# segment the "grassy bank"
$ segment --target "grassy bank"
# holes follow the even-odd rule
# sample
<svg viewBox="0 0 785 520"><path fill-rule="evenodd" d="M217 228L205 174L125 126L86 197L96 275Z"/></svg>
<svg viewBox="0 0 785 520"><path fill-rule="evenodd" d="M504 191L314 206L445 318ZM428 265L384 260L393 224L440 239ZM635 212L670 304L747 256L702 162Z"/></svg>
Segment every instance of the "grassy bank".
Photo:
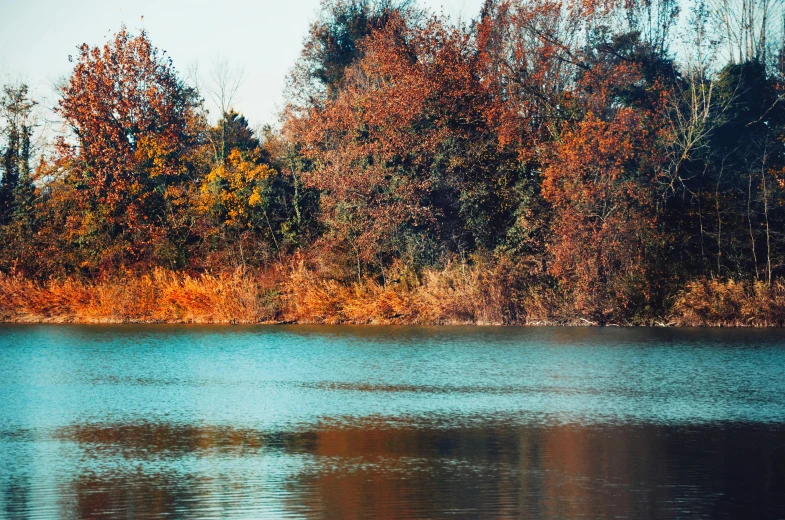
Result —
<svg viewBox="0 0 785 520"><path fill-rule="evenodd" d="M502 324L551 322L548 313L524 314L517 300L518 292L498 279L499 273L451 266L442 271L426 271L417 279L385 284L372 280L346 282L320 277L301 263L290 268L257 273L247 273L240 270L230 273L193 276L158 269L144 276L119 276L103 281L55 280L39 283L17 277L0 276L0 319L9 322L95 323L256 323L397 324Z"/></svg>
<svg viewBox="0 0 785 520"><path fill-rule="evenodd" d="M763 282L752 282L742 283L731 280L725 281L709 279L702 279L687 284L686 288L678 293L671 310L670 320L673 325L688 326L761 327L782 327L785 323L785 282L776 281L769 285Z"/></svg>
<svg viewBox="0 0 785 520"><path fill-rule="evenodd" d="M578 312L565 295L556 290L523 283L513 270L502 265L488 266L449 265L441 270L426 270L418 276L400 276L386 284L373 280L345 282L319 276L301 262L288 267L253 273L240 270L230 273L191 275L158 269L144 276L123 275L100 281L71 279L37 282L14 276L0 275L0 321L23 323L190 323L241 324L264 323L386 324L564 325L592 325L598 323ZM722 326L783 326L785 322L785 283L746 283L704 279L692 282L670 299L671 304L665 316L608 323L622 325Z"/></svg>

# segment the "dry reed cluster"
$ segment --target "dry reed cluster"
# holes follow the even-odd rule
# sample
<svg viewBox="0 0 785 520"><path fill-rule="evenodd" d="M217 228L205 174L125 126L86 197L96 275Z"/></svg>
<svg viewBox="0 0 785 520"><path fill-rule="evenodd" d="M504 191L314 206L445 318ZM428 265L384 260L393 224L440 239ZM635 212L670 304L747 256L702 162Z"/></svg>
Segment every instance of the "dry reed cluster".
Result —
<svg viewBox="0 0 785 520"><path fill-rule="evenodd" d="M150 274L138 277L126 276L105 281L87 282L74 280L52 281L40 283L9 276L0 276L0 318L7 321L28 322L125 323L161 322L184 323L256 323L274 320L277 313L275 292L263 277L251 277L240 271L228 274L192 276L157 269Z"/></svg>
<svg viewBox="0 0 785 520"><path fill-rule="evenodd" d="M514 266L503 263L450 264L440 270L426 270L418 275L403 272L385 284L372 280L348 283L321 277L301 260L285 268L253 273L240 270L231 273L191 275L158 269L148 275L138 276L126 275L102 281L54 280L40 283L14 276L0 275L0 320L10 322L97 323L206 323L241 324L264 323L387 324L590 324L574 313L562 294L541 285L527 285ZM682 326L783 326L785 322L785 283L745 283L704 279L689 283L675 298L665 323Z"/></svg>
<svg viewBox="0 0 785 520"><path fill-rule="evenodd" d="M711 279L701 279L688 284L684 290L678 293L671 311L671 324L683 326L749 326L764 327L785 325L785 283L776 280L770 285L763 282L750 282L746 283Z"/></svg>
<svg viewBox="0 0 785 520"><path fill-rule="evenodd" d="M535 291L520 283L511 265L478 263L474 265L452 264L441 270L427 270L420 274L404 273L396 280L385 284L372 280L349 283L320 276L300 259L288 267L261 273L238 271L218 275L206 274L194 276L157 269L150 274L141 276L125 275L101 281L53 280L41 283L14 276L0 275L0 320L15 322L103 323L266 323L272 322L378 324L523 324L552 322L552 317L541 291Z"/></svg>
<svg viewBox="0 0 785 520"><path fill-rule="evenodd" d="M440 270L428 269L418 276L403 271L393 283L381 284L372 280L362 283L344 284L335 280L321 279L301 263L293 270L284 286L287 297L286 312L287 320L306 323L441 324L528 324L552 322L552 317L538 292L521 283L521 278L516 276L514 266L503 263L489 264L479 262L471 265L452 263Z"/></svg>

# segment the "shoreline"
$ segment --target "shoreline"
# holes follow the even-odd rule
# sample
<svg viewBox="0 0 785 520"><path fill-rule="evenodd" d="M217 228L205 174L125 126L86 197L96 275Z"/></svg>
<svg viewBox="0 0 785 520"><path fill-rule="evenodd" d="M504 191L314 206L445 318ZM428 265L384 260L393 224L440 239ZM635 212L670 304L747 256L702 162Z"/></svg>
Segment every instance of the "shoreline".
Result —
<svg viewBox="0 0 785 520"><path fill-rule="evenodd" d="M633 329L653 328L660 329L688 329L692 328L713 329L729 328L734 329L781 329L785 328L782 324L751 324L727 322L694 325L690 324L656 322L643 324L589 323L580 320L560 321L538 321L515 323L464 322L456 321L430 322L343 321L302 321L280 320L251 321L245 320L215 320L193 319L151 320L127 318L113 318L83 319L72 316L41 316L22 315L11 318L0 318L0 325L192 325L215 326L309 326L394 327L460 327L483 328L610 328Z"/></svg>
<svg viewBox="0 0 785 520"><path fill-rule="evenodd" d="M770 283L710 279L700 279L684 284L661 303L641 308L624 307L622 303L608 302L600 314L581 307L580 302L563 289L530 283L526 278L493 277L480 268L464 274L456 270L426 271L419 279L408 282L381 284L371 279L357 283L320 277L301 266L291 271L251 272L237 271L218 274L191 275L159 269L144 275L127 274L121 277L102 280L69 279L40 281L0 274L0 323L100 324L313 325L429 326L602 327L644 327L781 328L785 323L785 281Z"/></svg>

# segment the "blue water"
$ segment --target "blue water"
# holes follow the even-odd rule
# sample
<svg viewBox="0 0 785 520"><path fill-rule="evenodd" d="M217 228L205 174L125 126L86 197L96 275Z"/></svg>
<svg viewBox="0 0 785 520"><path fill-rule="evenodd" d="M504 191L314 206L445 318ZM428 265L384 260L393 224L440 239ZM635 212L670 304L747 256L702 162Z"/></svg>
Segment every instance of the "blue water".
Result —
<svg viewBox="0 0 785 520"><path fill-rule="evenodd" d="M330 327L42 326L0 326L0 518L474 518L478 517L575 518L785 518L785 331L772 330Z"/></svg>

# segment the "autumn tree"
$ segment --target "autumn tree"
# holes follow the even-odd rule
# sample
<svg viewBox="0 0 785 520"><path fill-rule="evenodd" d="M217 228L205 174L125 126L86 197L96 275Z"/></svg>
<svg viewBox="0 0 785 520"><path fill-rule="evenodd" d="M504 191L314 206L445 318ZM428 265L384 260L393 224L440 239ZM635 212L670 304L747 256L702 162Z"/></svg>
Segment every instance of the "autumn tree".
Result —
<svg viewBox="0 0 785 520"><path fill-rule="evenodd" d="M557 139L565 125L579 116L573 96L574 83L578 72L583 66L580 50L586 22L591 18L576 4L573 11L560 2L546 0L533 2L507 0L487 0L473 29L477 50L477 63L482 87L490 102L482 115L491 132L496 134L496 149L517 158L519 174L514 186L516 197L506 203L514 212L508 221L503 249L536 266L540 275L546 274L549 256L545 246L550 233L551 205L542 195L542 175L545 157L553 141Z"/></svg>
<svg viewBox="0 0 785 520"><path fill-rule="evenodd" d="M412 22L420 16L420 12L415 8L413 0L323 0L318 19L311 25L299 60L290 78L290 97L297 99L299 103L308 104L317 102L324 96L333 97L341 85L346 68L358 60L362 54L362 41L374 31L386 27L390 20L401 18Z"/></svg>
<svg viewBox="0 0 785 520"><path fill-rule="evenodd" d="M268 260L273 252L280 252L291 238L288 233L296 213L293 209L294 190L287 177L281 174L280 167L276 167L273 154L277 152L264 145L251 129L243 116L232 110L207 131L218 139L205 146L212 148L215 141L225 143L225 158L210 163L209 171L201 180L199 188L198 213L209 220L201 227L202 253L216 257L216 262L248 266L259 265Z"/></svg>
<svg viewBox="0 0 785 520"><path fill-rule="evenodd" d="M346 248L354 262L356 277L362 278L364 263L380 263L380 257L391 253L396 247L395 242L406 230L423 226L434 217L432 211L426 204L431 182L412 165L420 159L416 151L421 142L415 133L406 132L422 98L409 99L404 92L386 90L384 70L373 70L378 66L407 67L412 64L394 51L389 57L394 61L382 64L371 58L348 71L344 89L323 108L314 106L301 118L290 120L287 130L291 138L304 144L303 155L310 161L310 167L302 173L307 185L319 190L322 217L329 230L328 239ZM421 81L417 84L401 83L402 88L415 89L422 85Z"/></svg>
<svg viewBox="0 0 785 520"><path fill-rule="evenodd" d="M405 258L412 266L438 262L442 254L452 251L466 255L478 247L492 249L504 236L515 209L514 185L520 173L515 155L497 148L497 137L484 117L491 100L482 86L476 51L469 34L436 18L422 24L408 25L407 20L400 17L369 36L362 46L363 58L347 70L342 86L334 98L313 106L301 116L290 119L291 139L304 143L303 152L312 165L304 174L307 183L320 191L322 214L331 239L350 248L359 276L365 263L380 269L395 258Z"/></svg>
<svg viewBox="0 0 785 520"><path fill-rule="evenodd" d="M585 93L581 97L581 120L565 128L544 173L543 194L555 209L554 231L550 240L550 250L553 256L550 270L572 294L577 311L599 322L645 313L664 280L658 275L663 242L658 221L659 215L655 187L666 166L661 144L666 128L663 120L664 104L671 92L672 70L667 63L652 63L648 45L634 34L616 37L611 42L601 42L585 61L590 67L579 76L577 87Z"/></svg>
<svg viewBox="0 0 785 520"><path fill-rule="evenodd" d="M58 111L71 130L71 135L61 138L58 145L62 167L68 171L67 180L79 194L81 211L76 233L90 252L91 261L120 263L156 258L171 265L179 261L171 243L173 230L168 221L182 204L183 192L191 172L184 158L195 137L194 94L179 78L170 60L152 45L145 32L134 37L124 28L102 47L80 46L73 73L62 89Z"/></svg>
<svg viewBox="0 0 785 520"><path fill-rule="evenodd" d="M502 143L515 146L523 160L533 160L536 154L536 147L549 141L559 130L559 125L565 120L571 120L569 95L577 73L583 65L579 52L586 19L579 13L572 13L559 2L546 0L533 2L487 0L475 28L478 50L487 87L495 101L487 116L498 130Z"/></svg>

